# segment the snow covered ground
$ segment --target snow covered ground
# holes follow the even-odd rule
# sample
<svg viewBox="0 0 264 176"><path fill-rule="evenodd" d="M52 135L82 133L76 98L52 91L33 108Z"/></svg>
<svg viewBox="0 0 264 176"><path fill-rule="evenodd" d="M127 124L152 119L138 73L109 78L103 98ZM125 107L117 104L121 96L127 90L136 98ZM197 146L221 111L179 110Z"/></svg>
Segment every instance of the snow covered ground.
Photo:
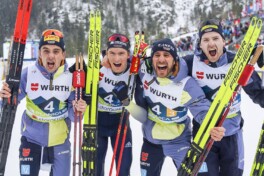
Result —
<svg viewBox="0 0 264 176"><path fill-rule="evenodd" d="M245 165L244 176L248 176L250 172L253 161L262 123L264 119L264 110L260 108L260 106L253 103L247 95L243 91L242 96L242 113L245 121L244 130L245 155ZM5 176L19 176L19 166L18 151L20 143L20 121L21 115L25 106L25 101L22 101L18 108L14 125L13 130L12 138L7 162ZM131 176L140 176L140 167L139 163L140 159L140 152L142 141L141 125L131 117L131 125L133 136L133 161L131 171ZM177 172L171 160L172 159L167 158L163 166L161 176L176 175ZM108 175L110 163L111 163L112 152L109 147L107 156L105 172L107 176ZM41 171L39 176L47 176L49 175L46 171ZM2 67L0 67L0 74L2 71ZM23 65L29 65L28 64ZM115 175L115 173L112 174Z"/></svg>

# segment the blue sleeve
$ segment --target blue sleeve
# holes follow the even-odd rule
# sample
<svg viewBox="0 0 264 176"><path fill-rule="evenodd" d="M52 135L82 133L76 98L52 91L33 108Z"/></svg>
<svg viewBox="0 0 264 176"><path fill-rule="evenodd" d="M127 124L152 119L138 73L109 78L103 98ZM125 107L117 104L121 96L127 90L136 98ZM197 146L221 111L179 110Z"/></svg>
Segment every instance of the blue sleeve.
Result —
<svg viewBox="0 0 264 176"><path fill-rule="evenodd" d="M193 60L194 55L186 55L188 56L184 56L183 59L186 63L188 68L188 76L192 76L192 72Z"/></svg>
<svg viewBox="0 0 264 176"><path fill-rule="evenodd" d="M136 85L134 97L136 104L145 109L147 109L147 103L144 97L144 92L143 85L139 76L137 76L136 81Z"/></svg>
<svg viewBox="0 0 264 176"><path fill-rule="evenodd" d="M73 107L72 102L75 98L75 91L72 91L68 99L68 103L67 101L68 105L68 115L72 122L74 122L74 116L75 118Z"/></svg>
<svg viewBox="0 0 264 176"><path fill-rule="evenodd" d="M27 78L28 69L27 67L23 69L21 73L20 86L20 93L18 95L18 102L19 102L26 96L27 92L26 93Z"/></svg>
<svg viewBox="0 0 264 176"><path fill-rule="evenodd" d="M185 104L189 109L194 118L197 122L201 124L205 116L209 109L211 103L210 102L208 99L207 100L203 91L198 84L193 78L190 78L186 84L184 90L190 95L191 99Z"/></svg>
<svg viewBox="0 0 264 176"><path fill-rule="evenodd" d="M259 104L263 109L264 107L264 89L261 87L262 81L258 74L256 73L258 72L253 72L252 77L251 75L251 80L252 80L249 84L244 87L243 88L246 93L247 93L254 103Z"/></svg>

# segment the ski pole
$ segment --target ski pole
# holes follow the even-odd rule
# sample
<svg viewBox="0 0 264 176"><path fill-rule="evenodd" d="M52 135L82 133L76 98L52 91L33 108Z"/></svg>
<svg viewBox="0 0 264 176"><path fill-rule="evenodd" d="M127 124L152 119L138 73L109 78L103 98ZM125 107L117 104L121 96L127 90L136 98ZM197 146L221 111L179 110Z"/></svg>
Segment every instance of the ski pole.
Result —
<svg viewBox="0 0 264 176"><path fill-rule="evenodd" d="M81 175L81 168L82 164L81 160L82 142L82 114L80 113L75 109L74 116L74 141L73 160L73 176L75 176L76 172L76 165L78 165L79 176ZM80 54L80 56L76 55L75 72L74 70L73 77L73 86L75 89L75 102L82 98L82 88L86 87L85 86L85 73L83 69L83 58ZM79 139L79 143L78 147L79 151L78 156L78 162L76 161L77 145L77 141L76 143L77 137L77 124L79 121L79 134L78 132ZM79 69L79 65L80 63L80 67Z"/></svg>
<svg viewBox="0 0 264 176"><path fill-rule="evenodd" d="M112 174L113 167L116 156L116 154L119 142L120 135L122 127L122 125L125 113L126 113L125 107L122 107L122 111L119 122L117 132L114 148L112 158L110 167L109 176L113 175ZM136 31L135 34L135 44L134 49L133 56L132 60L137 57L138 51L140 46L140 42L139 37L140 39L139 32L140 31ZM131 81L132 74L130 74L128 80L128 85L130 85L130 81ZM132 67L132 62L130 68L131 69ZM121 155L121 152L120 153Z"/></svg>
<svg viewBox="0 0 264 176"><path fill-rule="evenodd" d="M133 97L135 85L135 82L136 76L138 72L140 64L140 59L142 56L144 52L145 54L147 47L148 49L148 44L144 42L144 32L142 31L140 37L139 31L136 31L135 34L135 44L134 48L133 55L130 68L130 74L128 80L128 85L130 85L131 83L131 79L132 75L134 75L134 79L132 85L132 89L131 91L130 98L132 101ZM119 175L120 165L121 165L122 157L124 146L124 144L126 137L128 125L128 120L130 113L123 107L118 127L116 139L113 154L110 169L109 176L113 175L112 174L113 165L115 160L117 148L119 143L120 135L124 118L125 114L126 115L125 119L125 123L124 125L122 141L120 147L120 154L117 163L117 168L116 175Z"/></svg>
<svg viewBox="0 0 264 176"><path fill-rule="evenodd" d="M254 69L254 65L257 61L260 55L263 50L263 46L258 46L253 56L253 57L246 66L241 75L238 81L238 85L233 93L233 95L230 99L228 106L225 108L224 112L221 117L217 123L216 127L221 127L228 114L228 113L233 102L237 93L241 87L246 85L248 82L250 78L253 73ZM191 175L194 176L196 176L197 175L202 164L205 160L211 149L213 145L214 141L212 138L210 138L205 147L200 157L195 165Z"/></svg>
<svg viewBox="0 0 264 176"><path fill-rule="evenodd" d="M141 35L141 39L137 53L137 56L135 57L133 56L130 69L130 75L132 74L134 75L134 79L133 83L132 88L130 99L131 101L133 98L134 92L136 84L136 78L139 70L140 64L140 60L143 56L143 54L146 50L148 48L148 44L145 43L144 36L144 32L142 31ZM121 165L123 153L124 148L125 144L126 136L127 136L127 132L129 124L129 117L130 113L126 110L125 124L123 134L121 146L120 151L120 153L117 164L118 163L116 176L119 176L119 173Z"/></svg>

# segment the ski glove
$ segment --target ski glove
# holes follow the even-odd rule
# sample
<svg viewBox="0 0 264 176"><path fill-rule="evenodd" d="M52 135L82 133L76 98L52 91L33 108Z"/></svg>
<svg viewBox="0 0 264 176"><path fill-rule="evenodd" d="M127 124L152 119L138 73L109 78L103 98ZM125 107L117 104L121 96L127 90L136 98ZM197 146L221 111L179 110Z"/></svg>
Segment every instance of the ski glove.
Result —
<svg viewBox="0 0 264 176"><path fill-rule="evenodd" d="M102 58L104 58L106 54L106 50L102 50L101 55L102 53Z"/></svg>
<svg viewBox="0 0 264 176"><path fill-rule="evenodd" d="M128 106L130 101L128 95L128 88L127 84L123 81L121 81L117 83L114 88L112 92L113 92L114 96L122 102L123 106Z"/></svg>
<svg viewBox="0 0 264 176"><path fill-rule="evenodd" d="M152 63L152 59L151 58L147 58L143 61L145 61L146 69L147 69L147 73L152 74L153 70Z"/></svg>
<svg viewBox="0 0 264 176"><path fill-rule="evenodd" d="M260 67L258 68L262 68L264 65L263 50L259 57L257 63L257 65ZM255 55L254 54L258 45L256 44L254 47L252 52L251 55Z"/></svg>
<svg viewBox="0 0 264 176"><path fill-rule="evenodd" d="M153 70L152 65L151 50L152 49L148 47L144 52L144 54L143 59L144 59L147 71L147 73L152 74Z"/></svg>
<svg viewBox="0 0 264 176"><path fill-rule="evenodd" d="M264 64L263 51L261 52L263 53L261 53L257 62L257 63L260 69L261 68L262 68Z"/></svg>

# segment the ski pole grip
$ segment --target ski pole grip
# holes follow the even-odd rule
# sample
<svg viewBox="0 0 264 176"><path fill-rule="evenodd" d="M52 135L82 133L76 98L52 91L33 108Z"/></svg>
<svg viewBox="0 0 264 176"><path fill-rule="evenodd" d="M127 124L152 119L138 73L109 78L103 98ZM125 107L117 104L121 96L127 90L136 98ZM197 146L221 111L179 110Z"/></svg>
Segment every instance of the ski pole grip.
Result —
<svg viewBox="0 0 264 176"><path fill-rule="evenodd" d="M261 54L263 50L263 45L262 47L261 45L257 47L254 54L252 58L249 62L245 67L238 81L238 84L242 86L246 86L250 78L253 73L254 69L254 65L257 61L259 59L260 55Z"/></svg>
<svg viewBox="0 0 264 176"><path fill-rule="evenodd" d="M85 74L84 70L77 70L73 72L73 83L72 83L74 88L84 88L85 86Z"/></svg>
<svg viewBox="0 0 264 176"><path fill-rule="evenodd" d="M248 63L244 69L238 81L238 84L242 86L246 86L254 70L254 66L253 65L249 65Z"/></svg>

